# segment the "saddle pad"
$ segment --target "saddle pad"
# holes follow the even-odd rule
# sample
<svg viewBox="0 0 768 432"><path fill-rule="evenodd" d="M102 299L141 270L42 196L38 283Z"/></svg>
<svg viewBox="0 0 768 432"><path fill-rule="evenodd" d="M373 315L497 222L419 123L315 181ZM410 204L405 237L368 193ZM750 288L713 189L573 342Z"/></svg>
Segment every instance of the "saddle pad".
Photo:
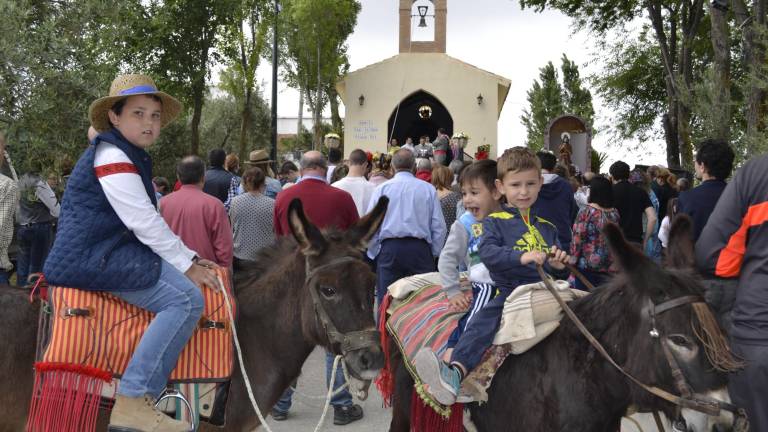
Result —
<svg viewBox="0 0 768 432"><path fill-rule="evenodd" d="M451 312L447 298L438 281L437 273L430 273L401 279L389 287L390 294L402 300L393 300L390 307L387 328L403 354L406 366L416 383L419 392L421 383L413 365L414 356L422 347L428 347L441 358L447 347L447 341L465 311ZM478 401L487 401L486 389L490 386L493 377L508 355L523 353L544 339L556 329L562 316L562 310L542 283L519 286L506 300L499 330L494 339L495 344L487 349L478 365L462 383L462 393ZM567 282L557 281L556 285L566 302L586 294L569 288ZM423 399L438 410L427 395L420 392Z"/></svg>
<svg viewBox="0 0 768 432"><path fill-rule="evenodd" d="M50 299L52 311L50 339L43 356L43 362L72 364L92 367L112 373L117 378L123 374L134 351L154 315L105 292L87 291L62 287L50 287ZM169 380L173 382L216 382L229 380L234 365L232 333L223 293L206 287L202 289L205 305L203 316L189 341L182 352ZM232 302L234 298L228 270L220 268L217 273ZM86 316L80 316L87 310Z"/></svg>

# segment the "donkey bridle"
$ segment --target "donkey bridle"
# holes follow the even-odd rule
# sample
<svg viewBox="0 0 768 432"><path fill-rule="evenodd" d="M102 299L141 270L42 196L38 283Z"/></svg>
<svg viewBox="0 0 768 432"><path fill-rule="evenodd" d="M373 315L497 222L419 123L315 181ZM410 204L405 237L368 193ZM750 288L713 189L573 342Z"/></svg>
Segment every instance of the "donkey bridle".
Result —
<svg viewBox="0 0 768 432"><path fill-rule="evenodd" d="M661 341L662 349L672 372L676 387L680 393L680 397L660 388L647 385L636 378L619 365L610 355L598 340L593 336L558 293L549 276L544 271L541 265L536 265L539 275L547 288L580 332L601 355L608 362L631 381L650 393L679 407L694 410L710 416L718 416L722 410L733 412L736 421L740 418L745 418L745 411L727 402L717 400L701 395L695 395L686 381L683 372L665 342L669 339L665 336L661 336L655 324L656 316L680 306L704 301L701 297L692 295L679 297L656 305L649 300L650 308L649 313L652 325L650 336ZM572 265L566 263L566 267L588 287L593 288L590 282Z"/></svg>
<svg viewBox="0 0 768 432"><path fill-rule="evenodd" d="M357 262L361 262L359 259L348 256L332 259L330 262L315 267L310 270L309 261L307 258L306 267L307 271L305 280L305 284L310 292L316 317L324 329L329 342L340 346L342 356L346 356L349 352L366 348L377 345L380 340L380 334L378 330L369 330L353 331L345 333L339 332L320 299L320 295L317 291L317 287L313 287L311 282L320 272L329 268L349 263Z"/></svg>

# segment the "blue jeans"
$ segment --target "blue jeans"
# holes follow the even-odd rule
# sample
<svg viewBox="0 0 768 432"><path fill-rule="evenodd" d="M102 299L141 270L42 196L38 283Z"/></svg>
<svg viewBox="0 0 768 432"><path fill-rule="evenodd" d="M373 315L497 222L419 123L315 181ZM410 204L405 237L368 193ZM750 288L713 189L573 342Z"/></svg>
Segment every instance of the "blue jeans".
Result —
<svg viewBox="0 0 768 432"><path fill-rule="evenodd" d="M52 231L52 223L37 223L24 226L19 226L17 234L19 250L17 261L17 285L22 286L26 285L29 274L42 271L42 267L49 250Z"/></svg>
<svg viewBox="0 0 768 432"><path fill-rule="evenodd" d="M289 387L274 406L274 410L281 413L286 413L291 409L293 390ZM335 407L348 406L352 406L352 397L348 390L344 389L332 397L331 404ZM335 355L326 351L326 384L329 385ZM343 373L342 366L339 364L337 368L334 384L334 391L346 383Z"/></svg>
<svg viewBox="0 0 768 432"><path fill-rule="evenodd" d="M6 285L10 284L9 283L10 272L5 270L0 269L0 284Z"/></svg>
<svg viewBox="0 0 768 432"><path fill-rule="evenodd" d="M147 395L158 398L167 384L168 378L175 366L181 352L192 335L204 308L204 300L200 289L186 276L163 259L160 277L156 285L147 289L136 291L109 292L131 304L156 314L141 339L119 383L118 394L128 397L140 397Z"/></svg>

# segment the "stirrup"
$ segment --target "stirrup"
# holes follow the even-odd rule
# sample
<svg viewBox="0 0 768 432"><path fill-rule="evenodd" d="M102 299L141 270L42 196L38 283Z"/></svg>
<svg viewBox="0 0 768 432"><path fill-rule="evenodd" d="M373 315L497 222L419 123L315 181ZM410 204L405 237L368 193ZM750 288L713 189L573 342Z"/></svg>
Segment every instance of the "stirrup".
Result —
<svg viewBox="0 0 768 432"><path fill-rule="evenodd" d="M160 408L160 404L165 401L169 399L178 399L182 402L190 416L192 429L191 427L190 432L197 432L199 425L199 419L195 415L189 402L181 392L175 389L167 388L160 397L155 404L155 408L162 411Z"/></svg>

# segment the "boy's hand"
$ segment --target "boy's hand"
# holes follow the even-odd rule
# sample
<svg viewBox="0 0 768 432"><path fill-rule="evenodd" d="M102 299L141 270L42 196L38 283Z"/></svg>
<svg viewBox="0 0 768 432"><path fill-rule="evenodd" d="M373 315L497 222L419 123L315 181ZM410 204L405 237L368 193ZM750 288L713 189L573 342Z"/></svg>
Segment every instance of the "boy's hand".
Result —
<svg viewBox="0 0 768 432"><path fill-rule="evenodd" d="M539 265L543 265L547 259L547 253L540 251L530 251L526 252L521 256L520 261L522 265L526 265L534 263Z"/></svg>
<svg viewBox="0 0 768 432"><path fill-rule="evenodd" d="M219 287L219 282L214 269L219 266L211 261L200 259L189 268L185 273L188 278L200 288L206 286L216 291Z"/></svg>
<svg viewBox="0 0 768 432"><path fill-rule="evenodd" d="M557 270L561 270L565 267L565 263L567 263L570 259L567 253L560 249L555 246L552 246L549 256L548 261L551 267Z"/></svg>
<svg viewBox="0 0 768 432"><path fill-rule="evenodd" d="M464 311L469 307L472 297L471 292L467 293L463 292L454 295L449 299L450 311L455 312Z"/></svg>

